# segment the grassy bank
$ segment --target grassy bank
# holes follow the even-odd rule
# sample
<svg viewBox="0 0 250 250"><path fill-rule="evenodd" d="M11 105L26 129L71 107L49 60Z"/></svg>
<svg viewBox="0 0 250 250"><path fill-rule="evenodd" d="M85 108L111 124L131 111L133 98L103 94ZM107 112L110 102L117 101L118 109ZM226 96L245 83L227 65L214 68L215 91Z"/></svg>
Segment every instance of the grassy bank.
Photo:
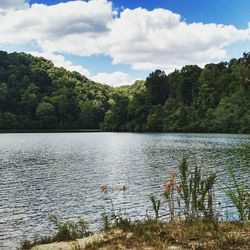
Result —
<svg viewBox="0 0 250 250"><path fill-rule="evenodd" d="M194 221L190 222L184 221L178 221L164 222L152 219L146 219L141 221L132 222L124 218L103 233L98 235L88 237L84 240L68 239L68 237L62 238L65 244L57 243L46 245L40 245L55 242L60 242L58 239L54 238L41 239L33 242L25 241L19 249L32 249L36 250L51 249L57 250L62 249L68 250L99 249L230 249L234 250L239 249L250 249L250 223L243 224L238 222L219 222L214 225L214 222Z"/></svg>
<svg viewBox="0 0 250 250"><path fill-rule="evenodd" d="M107 232L103 238L97 241L92 242L83 247L77 249L172 249L241 249L250 249L250 224L244 225L233 222L219 222L216 226L211 222L197 221L193 222L177 221L166 223L153 220L146 220L144 221L140 221L124 225L117 226Z"/></svg>
<svg viewBox="0 0 250 250"><path fill-rule="evenodd" d="M49 237L40 237L32 242L27 240L23 241L21 245L18 249L30 249L37 245L54 242L67 241L71 243L63 248L58 245L51 245L52 249L135 249L243 249L250 249L250 202L249 183L243 183L236 178L232 167L228 166L228 173L234 185L230 187L225 184L221 189L231 200L237 210L238 216L238 221L225 221L219 220L220 211L216 211L216 198L214 194L214 187L217 181L217 176L213 173L204 176L200 168L196 166L191 171L185 158L179 164L177 173L173 173L164 181L162 194L158 195L151 194L149 197L152 207L153 216L146 213L145 219L138 221L133 221L123 209L118 210L114 208L114 203L109 194L109 190L108 186L102 186L100 190L103 194L104 199L107 207L104 211L102 217L103 222L102 231L102 237L80 243L76 239L87 237L93 234L88 229L88 225L83 219L76 222L64 221L53 215L48 216L55 228L55 234ZM162 207L165 208L167 219L160 216L159 212ZM120 191L126 196L127 187L123 186ZM46 249L50 249L48 244L48 248L32 248L39 250Z"/></svg>

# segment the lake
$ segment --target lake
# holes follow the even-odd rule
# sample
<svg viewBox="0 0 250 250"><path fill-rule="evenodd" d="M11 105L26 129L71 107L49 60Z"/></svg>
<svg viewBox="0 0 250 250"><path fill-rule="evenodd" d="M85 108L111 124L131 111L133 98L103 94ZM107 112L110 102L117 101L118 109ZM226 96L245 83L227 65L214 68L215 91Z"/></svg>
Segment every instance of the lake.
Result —
<svg viewBox="0 0 250 250"><path fill-rule="evenodd" d="M219 183L227 182L230 186L230 179L226 173L225 164L234 164L238 177L248 178L250 174L250 135L206 134L143 133L24 133L22 134L0 134L0 171L1 175L0 186L0 249L14 249L22 239L35 237L37 235L47 235L51 233L52 227L48 221L48 214L55 213L66 219L75 219L81 216L88 221L92 230L99 230L102 224L101 215L104 211L107 202L100 190L101 185L109 185L109 195L113 200L116 209L125 209L130 216L135 219L144 217L148 209L149 215L152 211L148 196L152 193L162 195L163 178L176 171L176 167L183 156L187 156L192 166L198 163L204 173L216 172L220 179ZM217 187L216 192L218 205L221 212L220 216L229 216L234 217L235 211L230 202L221 189ZM124 184L128 187L125 196L121 190ZM166 208L162 208L161 213L164 217Z"/></svg>

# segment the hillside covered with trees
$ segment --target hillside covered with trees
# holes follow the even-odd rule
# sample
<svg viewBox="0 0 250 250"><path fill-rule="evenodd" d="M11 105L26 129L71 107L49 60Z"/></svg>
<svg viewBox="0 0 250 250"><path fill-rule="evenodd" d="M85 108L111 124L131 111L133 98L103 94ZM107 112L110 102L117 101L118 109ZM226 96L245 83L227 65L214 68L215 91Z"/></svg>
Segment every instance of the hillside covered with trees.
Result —
<svg viewBox="0 0 250 250"><path fill-rule="evenodd" d="M50 61L23 53L9 53L0 51L0 129L94 129L98 128L108 131L146 131L181 132L231 132L250 133L250 53L244 53L242 58L216 64L208 64L203 69L195 65L188 65L167 75L162 70L156 70L150 74L145 81L137 81L133 85L115 88L102 84L94 82L76 72L70 72L62 68L55 67Z"/></svg>

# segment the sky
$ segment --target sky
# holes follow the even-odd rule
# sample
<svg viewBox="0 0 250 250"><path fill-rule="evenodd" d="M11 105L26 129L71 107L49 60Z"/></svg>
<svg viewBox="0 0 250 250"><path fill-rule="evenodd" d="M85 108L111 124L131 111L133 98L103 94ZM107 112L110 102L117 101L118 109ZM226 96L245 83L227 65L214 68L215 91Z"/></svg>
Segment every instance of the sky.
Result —
<svg viewBox="0 0 250 250"><path fill-rule="evenodd" d="M196 64L202 67L208 63L224 61L240 57L244 51L250 51L250 0L115 0L111 1L105 0L77 0L73 1L63 0L0 0L0 49L8 52L19 51L30 53L36 56L42 56L52 61L56 66L65 68L72 71L77 71L95 81L115 86L131 84L136 80L146 78L149 73L156 69L160 69L168 73L189 64Z"/></svg>

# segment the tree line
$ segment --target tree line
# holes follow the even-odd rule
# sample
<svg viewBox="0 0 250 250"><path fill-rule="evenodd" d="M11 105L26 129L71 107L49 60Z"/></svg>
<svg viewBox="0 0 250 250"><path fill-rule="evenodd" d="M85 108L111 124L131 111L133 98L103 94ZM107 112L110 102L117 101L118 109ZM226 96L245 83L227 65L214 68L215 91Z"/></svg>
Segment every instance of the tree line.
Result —
<svg viewBox="0 0 250 250"><path fill-rule="evenodd" d="M250 53L244 53L242 57L225 62L207 64L203 69L196 65L188 65L167 75L163 70L156 70L149 74L145 81L140 80L129 86L124 86L116 88L107 85L94 82L76 72L70 72L63 68L55 67L51 61L24 53L8 53L0 50L0 129L101 129L107 131L130 131L141 132L145 131L164 132L215 132L250 133Z"/></svg>

